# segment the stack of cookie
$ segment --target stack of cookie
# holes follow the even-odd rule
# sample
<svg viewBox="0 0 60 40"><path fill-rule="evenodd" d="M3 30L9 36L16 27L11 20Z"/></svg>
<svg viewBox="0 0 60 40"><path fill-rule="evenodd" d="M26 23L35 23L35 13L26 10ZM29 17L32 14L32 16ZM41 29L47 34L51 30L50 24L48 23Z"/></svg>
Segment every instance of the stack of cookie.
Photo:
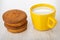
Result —
<svg viewBox="0 0 60 40"><path fill-rule="evenodd" d="M15 10L10 10L4 13L3 16L4 24L8 31L12 32L13 33L18 33L23 31L27 29L27 19L26 21L27 17L27 16L25 12L20 10L14 9Z"/></svg>

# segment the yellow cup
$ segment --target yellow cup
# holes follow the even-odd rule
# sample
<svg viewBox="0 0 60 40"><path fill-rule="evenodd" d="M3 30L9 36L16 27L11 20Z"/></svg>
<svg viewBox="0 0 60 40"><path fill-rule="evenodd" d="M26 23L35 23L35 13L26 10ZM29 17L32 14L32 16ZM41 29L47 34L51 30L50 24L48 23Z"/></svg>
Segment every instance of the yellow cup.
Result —
<svg viewBox="0 0 60 40"><path fill-rule="evenodd" d="M48 30L54 28L57 22L55 18L56 9L54 8L55 7L49 4L35 4L37 5L33 5L30 9L30 12L33 24L35 29L43 31ZM47 7L53 10L54 11L48 14L41 15L34 12L33 13L33 9L37 8L38 7Z"/></svg>

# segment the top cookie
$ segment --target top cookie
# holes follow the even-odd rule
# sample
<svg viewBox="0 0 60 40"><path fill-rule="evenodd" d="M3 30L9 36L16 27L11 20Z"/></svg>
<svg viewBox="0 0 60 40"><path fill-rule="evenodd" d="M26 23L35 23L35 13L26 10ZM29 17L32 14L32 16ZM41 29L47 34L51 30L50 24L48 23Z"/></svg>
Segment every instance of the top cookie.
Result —
<svg viewBox="0 0 60 40"><path fill-rule="evenodd" d="M6 12L3 14L3 18L4 22L11 23L17 23L27 18L27 16L25 12L21 10L13 9L15 10L10 10Z"/></svg>

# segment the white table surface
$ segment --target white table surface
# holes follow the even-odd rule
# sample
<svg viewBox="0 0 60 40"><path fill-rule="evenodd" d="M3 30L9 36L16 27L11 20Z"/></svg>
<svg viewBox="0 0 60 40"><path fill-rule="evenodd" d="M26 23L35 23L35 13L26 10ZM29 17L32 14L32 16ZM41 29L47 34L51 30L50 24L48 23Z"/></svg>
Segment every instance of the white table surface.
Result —
<svg viewBox="0 0 60 40"><path fill-rule="evenodd" d="M60 11L59 13L60 9L58 8L60 8L59 4L59 0L0 0L0 40L60 40ZM32 5L37 4L38 3L47 3L51 4L55 6L57 11L56 14L56 18L58 23L56 24L58 25L54 26L56 27L51 30L45 31L41 32L43 31L38 31L33 28L33 25L31 19L29 10ZM25 31L21 33L14 34L7 31L8 30L4 27L2 17L2 14L6 11L11 9L17 9L24 10L26 13L28 17L27 19L28 21L28 26L27 24L28 29Z"/></svg>

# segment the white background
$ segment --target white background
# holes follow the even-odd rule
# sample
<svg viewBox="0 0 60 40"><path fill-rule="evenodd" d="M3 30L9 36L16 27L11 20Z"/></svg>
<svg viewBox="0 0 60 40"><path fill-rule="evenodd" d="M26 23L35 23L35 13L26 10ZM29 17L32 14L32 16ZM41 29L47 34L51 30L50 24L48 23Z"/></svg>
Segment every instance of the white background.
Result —
<svg viewBox="0 0 60 40"><path fill-rule="evenodd" d="M60 11L59 13L60 9L58 8L60 8L59 4L60 6L59 1L60 0L0 0L0 40L60 40ZM32 22L30 16L30 7L35 4L39 4L37 3L47 3L55 6L57 11L56 14L57 24L55 28L51 30L42 32L43 31L38 31L33 28ZM5 11L10 10L11 9L19 9L25 11L28 17L27 19L28 21L28 27L27 25L28 29L27 30L21 33L14 34L7 31L3 24L2 15Z"/></svg>

